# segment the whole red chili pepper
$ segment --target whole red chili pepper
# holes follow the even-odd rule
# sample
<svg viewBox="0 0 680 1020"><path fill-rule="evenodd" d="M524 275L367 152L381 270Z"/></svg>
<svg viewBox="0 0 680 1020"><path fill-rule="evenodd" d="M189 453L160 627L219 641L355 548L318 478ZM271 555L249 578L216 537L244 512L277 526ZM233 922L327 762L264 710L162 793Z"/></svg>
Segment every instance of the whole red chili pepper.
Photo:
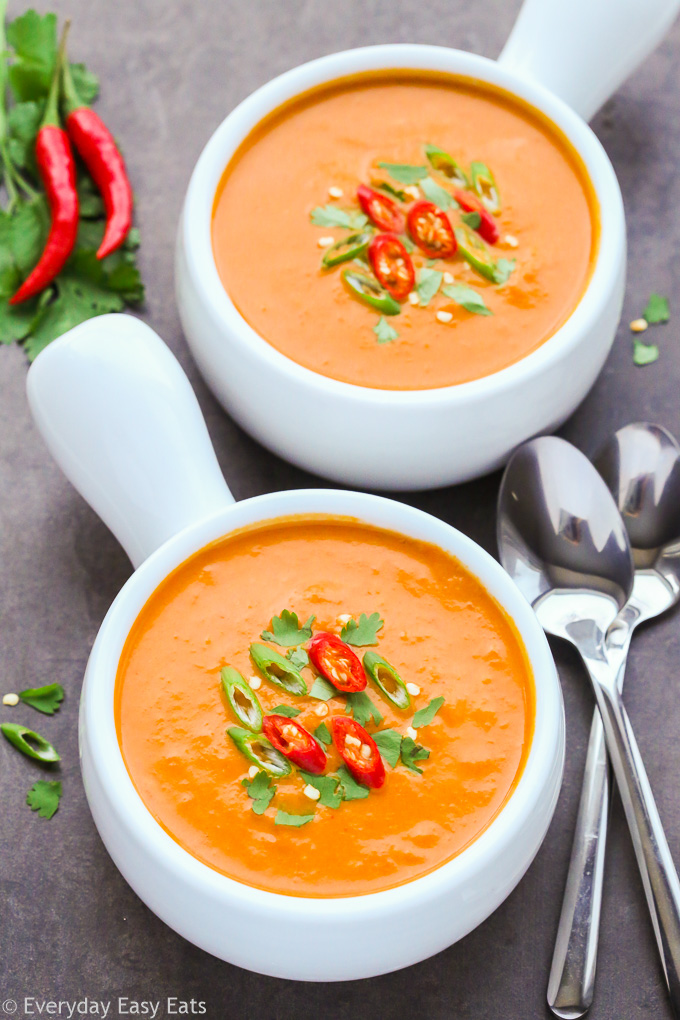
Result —
<svg viewBox="0 0 680 1020"><path fill-rule="evenodd" d="M73 250L77 233L79 212L74 159L67 133L60 127L58 108L59 82L66 38L69 26L67 21L63 34L48 97L44 116L36 138L35 152L39 171L44 185L51 211L51 226L43 252L37 264L9 303L17 304L39 293L58 275Z"/></svg>
<svg viewBox="0 0 680 1020"><path fill-rule="evenodd" d="M122 244L131 226L133 197L123 158L111 133L97 113L82 102L74 85L68 61L64 61L63 70L63 88L66 111L66 129L71 140L82 158L99 189L104 201L107 219L105 233L97 253L97 259L103 259Z"/></svg>

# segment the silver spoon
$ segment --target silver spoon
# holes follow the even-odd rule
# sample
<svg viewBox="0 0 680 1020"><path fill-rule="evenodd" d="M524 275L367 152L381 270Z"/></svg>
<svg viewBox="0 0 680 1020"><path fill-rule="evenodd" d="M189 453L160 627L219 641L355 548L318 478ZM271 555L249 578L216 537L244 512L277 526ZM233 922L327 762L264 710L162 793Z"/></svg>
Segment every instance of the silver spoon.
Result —
<svg viewBox="0 0 680 1020"><path fill-rule="evenodd" d="M594 462L615 498L631 542L635 571L632 595L609 629L606 641L608 658L612 669L617 671L617 688L622 689L629 646L635 628L671 608L680 596L680 447L666 429L646 423L633 423L619 430L598 454ZM564 1020L573 1020L584 1015L593 1001L607 828L610 805L610 775L601 719L597 710L593 717L573 845L546 997L553 1013Z"/></svg>
<svg viewBox="0 0 680 1020"><path fill-rule="evenodd" d="M617 669L609 662L606 634L633 591L633 562L628 537L618 509L605 483L584 455L566 442L553 436L530 440L513 455L505 471L499 496L498 535L501 561L533 607L542 626L549 633L567 640L578 649L591 681L645 889L674 1014L680 1019L680 885L638 748L617 684Z"/></svg>
<svg viewBox="0 0 680 1020"><path fill-rule="evenodd" d="M631 541L636 568L632 595L608 631L606 643L610 666L617 671L617 683L621 691L629 645L635 627L669 609L680 597L680 550L673 547L680 533L680 449L666 429L637 422L618 431L596 458L596 464L616 499ZM600 716L594 713L573 847L548 987L548 1002L555 1015L568 1020L582 1016L592 1004L596 963L606 835L609 810L609 772Z"/></svg>

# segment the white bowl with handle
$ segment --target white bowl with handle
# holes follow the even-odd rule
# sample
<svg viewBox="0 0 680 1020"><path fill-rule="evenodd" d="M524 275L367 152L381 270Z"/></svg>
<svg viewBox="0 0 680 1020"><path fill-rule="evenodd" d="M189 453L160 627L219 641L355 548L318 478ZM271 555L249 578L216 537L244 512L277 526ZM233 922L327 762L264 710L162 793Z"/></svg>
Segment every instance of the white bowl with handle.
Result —
<svg viewBox="0 0 680 1020"><path fill-rule="evenodd" d="M235 503L220 472L195 396L177 361L151 329L130 316L110 315L84 322L41 352L28 373L28 395L33 416L53 455L71 481L118 538L137 568L116 598L101 627L88 662L80 708L80 753L85 790L97 828L114 862L137 894L159 917L191 942L222 959L260 973L300 980L341 980L373 976L415 963L452 944L484 920L511 892L530 864L546 833L559 794L564 756L564 723L561 691L548 644L531 608L499 564L467 537L436 518L395 501L361 493L333 490L303 490L269 494ZM114 714L115 677L125 640L147 599L173 569L207 544L242 527L290 514L345 515L438 546L459 559L496 599L514 623L527 654L535 683L536 717L528 758L518 783L488 828L463 852L427 875L386 891L345 898L309 898L277 894L247 886L218 873L183 849L158 823L142 801L126 768L117 738Z"/></svg>
<svg viewBox="0 0 680 1020"><path fill-rule="evenodd" d="M293 463L325 477L361 487L401 490L435 487L463 481L500 467L514 448L532 435L557 429L585 397L600 372L613 341L622 306L626 263L625 219L619 186L608 156L586 122L660 40L680 8L680 0L526 0L498 62L454 49L417 45L380 45L333 54L297 67L264 85L233 110L217 129L202 152L191 177L179 225L176 260L176 296L184 332L206 382L233 418L261 443ZM437 389L400 391L361 387L320 375L286 357L258 335L239 313L219 278L210 241L214 194L227 164L245 138L270 112L307 90L361 72L393 69L437 71L492 84L536 108L566 136L583 161L597 200L601 232L593 270L582 297L567 320L545 343L520 361L482 379Z"/></svg>

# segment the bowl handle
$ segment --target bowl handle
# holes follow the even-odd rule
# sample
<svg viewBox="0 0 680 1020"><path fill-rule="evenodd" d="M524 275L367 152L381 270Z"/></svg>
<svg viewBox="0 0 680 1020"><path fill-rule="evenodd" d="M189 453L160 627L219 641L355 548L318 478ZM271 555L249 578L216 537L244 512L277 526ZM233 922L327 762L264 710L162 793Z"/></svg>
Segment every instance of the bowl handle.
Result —
<svg viewBox="0 0 680 1020"><path fill-rule="evenodd" d="M131 315L109 314L83 322L55 341L40 354L29 370L27 381L28 400L35 421L49 449L67 477L119 540L135 567L167 540L184 528L234 502L221 473L196 396L177 359L151 328Z"/></svg>
<svg viewBox="0 0 680 1020"><path fill-rule="evenodd" d="M520 76L541 83L565 101L586 120L590 119L619 86L655 48L667 32L680 8L680 0L525 0L498 62Z"/></svg>

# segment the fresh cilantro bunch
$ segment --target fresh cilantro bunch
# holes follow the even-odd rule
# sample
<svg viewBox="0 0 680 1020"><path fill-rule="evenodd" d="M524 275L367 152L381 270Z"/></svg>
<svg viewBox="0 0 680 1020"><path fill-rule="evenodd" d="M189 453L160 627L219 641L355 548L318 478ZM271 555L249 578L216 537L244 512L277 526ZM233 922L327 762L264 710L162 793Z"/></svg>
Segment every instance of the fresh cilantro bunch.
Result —
<svg viewBox="0 0 680 1020"><path fill-rule="evenodd" d="M7 202L0 209L0 344L21 343L30 361L54 339L87 318L140 305L145 297L135 252L139 244L138 230L131 230L123 246L102 261L95 257L104 232L106 213L97 189L82 163L77 160L80 225L75 249L59 276L41 294L14 307L7 302L42 255L49 227L49 209L36 166L34 150L57 53L57 16L51 13L41 16L32 9L5 25L6 0L0 0L0 172ZM90 104L99 92L98 78L82 64L70 64L75 86L84 103Z"/></svg>

